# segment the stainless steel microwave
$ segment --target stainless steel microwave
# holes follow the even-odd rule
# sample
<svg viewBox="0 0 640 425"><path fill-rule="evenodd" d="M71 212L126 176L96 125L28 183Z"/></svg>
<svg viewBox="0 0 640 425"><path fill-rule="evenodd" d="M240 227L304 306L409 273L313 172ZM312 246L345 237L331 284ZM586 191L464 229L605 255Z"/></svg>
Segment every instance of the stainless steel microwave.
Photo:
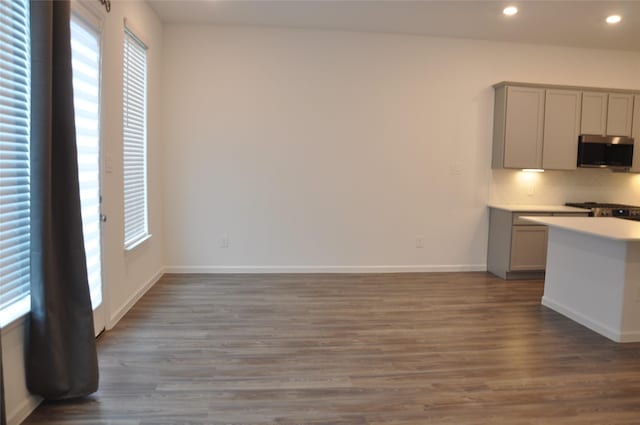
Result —
<svg viewBox="0 0 640 425"><path fill-rule="evenodd" d="M628 168L632 166L634 143L633 138L627 137L609 136L587 135L579 135L577 167L602 168Z"/></svg>

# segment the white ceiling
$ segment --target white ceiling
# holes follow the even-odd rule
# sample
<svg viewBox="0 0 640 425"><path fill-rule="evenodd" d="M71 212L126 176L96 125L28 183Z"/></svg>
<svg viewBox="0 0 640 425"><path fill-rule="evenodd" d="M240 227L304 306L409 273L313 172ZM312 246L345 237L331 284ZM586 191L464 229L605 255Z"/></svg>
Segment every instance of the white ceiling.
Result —
<svg viewBox="0 0 640 425"><path fill-rule="evenodd" d="M590 0L534 0L518 1L452 0L446 1L364 0L147 0L165 23L176 23L230 25L251 25L319 29L397 33L519 42L581 47L640 51L640 1ZM501 12L504 7L511 4L519 6L520 13L513 17L506 17ZM605 23L605 17L615 13L623 16L622 22L614 26Z"/></svg>

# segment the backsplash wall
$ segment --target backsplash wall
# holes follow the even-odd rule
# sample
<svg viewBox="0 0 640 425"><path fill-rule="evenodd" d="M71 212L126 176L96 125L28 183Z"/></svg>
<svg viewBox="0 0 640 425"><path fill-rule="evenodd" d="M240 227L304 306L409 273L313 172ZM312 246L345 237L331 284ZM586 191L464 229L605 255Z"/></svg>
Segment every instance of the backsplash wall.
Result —
<svg viewBox="0 0 640 425"><path fill-rule="evenodd" d="M543 173L533 173L516 170L492 170L489 199L491 203L502 204L532 204L536 205L557 204L563 204L567 202L585 202L589 201L625 203L635 205L640 205L640 174L626 173L614 173L608 170L594 169L578 169L574 171L547 171Z"/></svg>

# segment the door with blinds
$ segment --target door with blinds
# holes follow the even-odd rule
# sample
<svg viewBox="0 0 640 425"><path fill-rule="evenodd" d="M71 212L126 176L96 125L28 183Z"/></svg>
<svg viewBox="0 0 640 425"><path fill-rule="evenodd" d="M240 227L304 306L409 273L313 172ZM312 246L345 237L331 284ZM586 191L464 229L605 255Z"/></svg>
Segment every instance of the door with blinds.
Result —
<svg viewBox="0 0 640 425"><path fill-rule="evenodd" d="M76 9L72 14L70 25L71 31L73 82L79 182L82 219L89 285L94 316L94 326L96 336L105 329L105 311L103 307L102 268L102 242L101 231L103 219L101 212L100 108L100 69L101 59L99 22L93 20L91 16Z"/></svg>
<svg viewBox="0 0 640 425"><path fill-rule="evenodd" d="M10 2L0 2L0 75L0 327L5 326L28 312L30 307L30 196L29 147L30 123L29 105L30 93L29 2L25 0Z"/></svg>

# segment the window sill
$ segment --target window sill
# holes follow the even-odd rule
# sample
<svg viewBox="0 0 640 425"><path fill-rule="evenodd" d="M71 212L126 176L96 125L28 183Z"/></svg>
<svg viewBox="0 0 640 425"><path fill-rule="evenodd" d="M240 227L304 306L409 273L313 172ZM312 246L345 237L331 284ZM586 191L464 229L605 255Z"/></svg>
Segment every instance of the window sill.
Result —
<svg viewBox="0 0 640 425"><path fill-rule="evenodd" d="M4 334L17 327L23 324L29 314L31 305L30 296L26 296L21 300L11 306L11 307L4 310L0 313L0 331Z"/></svg>
<svg viewBox="0 0 640 425"><path fill-rule="evenodd" d="M139 239L125 247L125 254L127 254L131 253L144 244L150 239L151 239L152 236L153 235L149 234L143 237L144 238Z"/></svg>

